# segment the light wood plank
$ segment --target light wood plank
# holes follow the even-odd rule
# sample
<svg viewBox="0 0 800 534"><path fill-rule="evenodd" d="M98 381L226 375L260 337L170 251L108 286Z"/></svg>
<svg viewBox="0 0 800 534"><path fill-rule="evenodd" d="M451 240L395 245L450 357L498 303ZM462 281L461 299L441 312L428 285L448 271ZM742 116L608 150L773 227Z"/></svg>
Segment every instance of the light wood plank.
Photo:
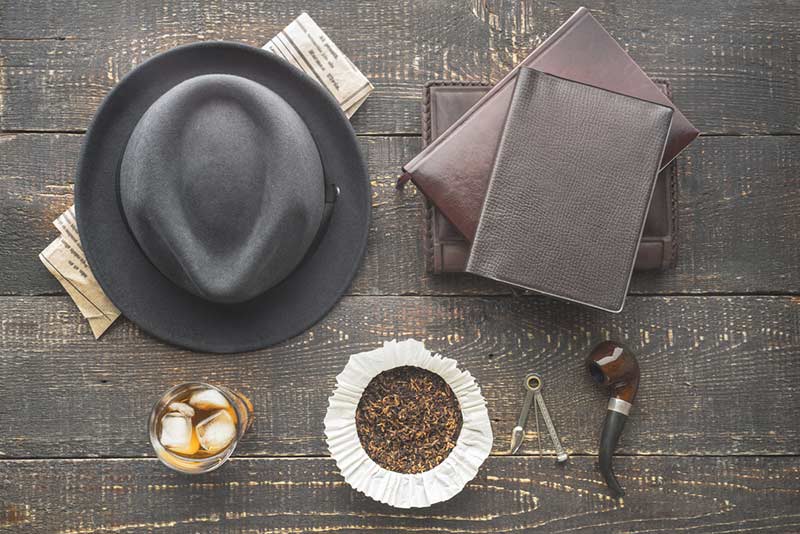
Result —
<svg viewBox="0 0 800 534"><path fill-rule="evenodd" d="M583 366L585 356L597 341L609 338L625 342L639 355L643 376L634 411L620 445L624 454L718 455L723 454L799 454L800 370L800 298L767 297L633 297L619 316L542 298L348 297L310 331L273 349L237 355L192 354L154 340L123 319L96 342L68 297L2 297L0 307L0 457L151 456L145 428L151 406L162 392L178 382L201 380L237 388L254 401L257 423L239 450L246 455L326 455L322 422L336 378L351 354L375 348L388 339L422 338L430 349L454 358L475 376L487 400L495 435L495 454L508 450L510 432L517 420L523 395L522 380L533 369L545 377L545 397L566 449L575 453L595 453L609 393L595 387ZM532 424L522 453L538 453Z"/></svg>
<svg viewBox="0 0 800 534"><path fill-rule="evenodd" d="M800 286L800 247L795 246L800 236L800 136L761 136L753 137L702 137L679 159L679 246L677 267L669 272L635 274L631 288L633 294L770 293L797 293ZM0 169L0 295L64 293L37 258L39 252L58 234L50 222L72 203L72 184L82 136L65 134L4 134L0 136L0 149L4 155ZM413 185L398 193L393 186L399 167L420 149L420 139L404 137L360 137L373 185L373 215L367 255L350 293L361 295L509 294L509 288L467 275L434 276L425 273L421 246L422 222L422 200Z"/></svg>
<svg viewBox="0 0 800 534"><path fill-rule="evenodd" d="M623 501L611 501L590 457L573 458L566 466L557 466L547 458L489 458L476 478L455 498L427 509L401 510L379 504L348 487L330 459L235 459L218 471L198 478L172 473L153 459L110 460L0 461L0 491L4 501L0 511L0 531L23 534L38 532L73 534L145 532L173 533L330 532L500 533L517 532L700 532L709 533L796 532L800 526L797 503L800 498L800 469L793 458L705 458L639 457L618 459L617 472L628 493Z"/></svg>
<svg viewBox="0 0 800 534"><path fill-rule="evenodd" d="M376 91L353 121L359 133L419 133L419 93L424 82L433 79L497 81L581 5L586 5L651 76L672 80L677 105L705 133L800 133L796 115L800 106L799 51L800 43L800 4L792 2L777 6L768 0L733 3L723 0L709 2L644 0L609 2L601 0L553 2L512 0L486 2L482 0L416 1L411 2L298 0L265 3L254 0L237 2L235 9L223 0L200 2L177 0L153 3L130 0L98 5L59 0L48 2L4 2L0 19L0 38L11 39L0 42L0 129L77 130L85 128L104 95L126 72L146 58L180 44L207 39L228 39L260 46L303 10L308 11L375 84Z"/></svg>

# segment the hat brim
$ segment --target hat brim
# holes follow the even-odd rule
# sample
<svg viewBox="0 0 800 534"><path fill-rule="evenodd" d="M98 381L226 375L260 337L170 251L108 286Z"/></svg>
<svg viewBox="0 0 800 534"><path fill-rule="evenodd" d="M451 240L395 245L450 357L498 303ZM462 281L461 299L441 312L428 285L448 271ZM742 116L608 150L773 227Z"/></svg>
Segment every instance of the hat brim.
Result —
<svg viewBox="0 0 800 534"><path fill-rule="evenodd" d="M75 192L76 216L82 245L91 269L104 291L121 312L148 333L167 342L198 351L228 353L254 350L276 344L303 332L323 317L344 294L359 268L366 246L371 206L369 178L354 131L335 100L323 87L293 66L263 50L242 44L225 42L204 42L178 47L151 58L131 71L106 97L99 108L86 135L78 164ZM323 237L297 268L278 285L248 302L222 305L204 300L174 285L147 258L127 227L118 198L116 172L128 139L139 119L155 100L178 83L195 76L216 73L233 74L262 84L284 98L305 121L318 147L327 180L339 187L339 195Z"/></svg>

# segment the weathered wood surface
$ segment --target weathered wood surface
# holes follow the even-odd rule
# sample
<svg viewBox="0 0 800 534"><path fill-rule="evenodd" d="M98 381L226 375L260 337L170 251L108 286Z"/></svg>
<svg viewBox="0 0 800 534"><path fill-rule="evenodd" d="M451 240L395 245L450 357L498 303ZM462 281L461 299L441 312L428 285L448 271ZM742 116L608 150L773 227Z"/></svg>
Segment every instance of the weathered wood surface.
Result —
<svg viewBox="0 0 800 534"><path fill-rule="evenodd" d="M699 532L708 533L797 532L800 528L800 468L792 458L721 457L709 458L634 457L617 459L617 472L628 493L622 501L611 501L590 457L573 458L566 466L556 466L551 459L494 457L487 460L476 479L450 501L422 510L391 509L349 489L329 459L234 459L220 470L200 479L171 473L155 460L73 460L0 462L0 532L77 534L145 532L173 533L334 532L506 533L511 532Z"/></svg>
<svg viewBox="0 0 800 534"><path fill-rule="evenodd" d="M359 133L419 133L419 89L428 78L496 81L565 20L579 6L585 4L651 76L671 79L679 107L705 133L800 133L800 80L796 74L800 68L800 3L757 0L747 2L634 0L612 2L593 0L546 1L418 0L412 2L297 0L279 2L241 1L234 6L224 0L197 2L190 0L105 2L87 5L66 0L26 2L4 0L0 5L0 128L7 130L83 130L106 92L131 68L157 52L200 39L230 39L261 46L300 12L306 9L375 84L376 91L353 121Z"/></svg>
<svg viewBox="0 0 800 534"><path fill-rule="evenodd" d="M676 268L665 273L635 274L631 290L634 294L739 293L797 293L800 289L800 247L796 246L800 230L800 136L701 137L679 158L679 258ZM0 134L0 150L5 157L0 162L0 295L64 293L39 261L37 255L58 233L50 222L72 203L72 183L82 136L66 134ZM404 137L361 137L361 143L373 182L373 217L367 257L350 293L364 295L508 294L509 288L467 275L432 276L425 273L421 247L421 198L412 185L399 193L393 186L399 167L420 149L419 139Z"/></svg>
<svg viewBox="0 0 800 534"><path fill-rule="evenodd" d="M0 532L359 532L365 530L388 532L800 532L800 394L800 246L800 134L800 62L800 3L771 1L543 0L280 1L164 0L98 2L0 0L0 483ZM376 91L354 118L373 182L373 219L367 256L349 295L322 322L298 338L269 350L230 356L192 354L153 340L122 318L99 342L35 256L57 234L50 221L72 202L72 180L83 131L104 95L127 71L155 53L195 40L228 39L261 45L301 11L308 11L375 84ZM635 275L625 312L612 315L538 297L513 297L505 287L464 276L433 277L425 273L419 244L420 196L412 187L399 194L392 187L399 166L419 151L419 95L427 79L497 81L580 5L586 5L650 75L672 80L676 103L705 134L679 158L681 248L677 267L669 273ZM350 354L393 338L416 337L457 360L478 378L489 405L496 439L493 453L474 482L451 501L425 510L401 511L377 504L347 487L326 455L321 424L334 379ZM200 479L176 475L152 459L144 426L153 399L177 381L203 379L241 389L256 405L256 424L229 465ZM642 387L616 459L617 472L629 493L621 503L609 499L595 467L596 446L607 394L590 383L581 361L596 340L623 339L641 355ZM518 414L522 376L533 368L545 374L547 402L572 460L563 468L537 455L535 434L530 432L519 456L501 457Z"/></svg>
<svg viewBox="0 0 800 534"><path fill-rule="evenodd" d="M295 340L272 349L238 355L191 354L151 339L124 319L96 342L67 297L2 297L0 309L0 457L65 457L153 455L144 431L151 404L172 384L197 379L241 389L255 403L256 424L239 451L246 455L325 455L323 420L335 379L352 353L373 349L383 340L414 337L457 361L476 377L487 400L495 435L495 453L507 450L524 394L520 380L533 369L545 376L545 396L566 448L576 453L595 453L608 394L592 383L582 361L597 341L608 338L624 341L639 354L643 377L634 412L620 446L622 454L800 454L800 397L796 393L800 377L800 299L796 297L633 297L620 316L535 297L347 297L319 324ZM522 454L538 453L532 424Z"/></svg>

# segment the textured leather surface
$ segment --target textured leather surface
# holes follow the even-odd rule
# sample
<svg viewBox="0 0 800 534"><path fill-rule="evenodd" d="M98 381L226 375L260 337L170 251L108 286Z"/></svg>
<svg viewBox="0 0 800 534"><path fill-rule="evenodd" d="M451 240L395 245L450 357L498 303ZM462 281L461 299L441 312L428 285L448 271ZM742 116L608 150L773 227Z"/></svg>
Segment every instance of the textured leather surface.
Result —
<svg viewBox="0 0 800 534"><path fill-rule="evenodd" d="M475 106L442 135L407 164L404 169L414 182L437 206L469 241L474 237L494 158L513 91L518 66L504 78ZM593 17L584 8L580 9L549 38L519 65L533 67L548 73L673 107L672 103ZM665 166L697 136L698 132L679 111L675 110L673 126L661 165Z"/></svg>
<svg viewBox="0 0 800 534"><path fill-rule="evenodd" d="M676 162L673 161L659 173L647 217L634 268L635 271L664 270L673 268L677 253L677 195ZM488 92L491 86L485 83L464 81L437 81L428 82L425 86L423 96L422 127L423 144L427 146L445 131ZM426 270L436 274L465 271L470 244L426 197L424 215L423 244ZM671 98L671 88L666 80L652 80L666 95Z"/></svg>
<svg viewBox="0 0 800 534"><path fill-rule="evenodd" d="M646 215L671 123L671 108L531 70L521 69L518 78L466 271L536 291L615 312L622 309Z"/></svg>
<svg viewBox="0 0 800 534"><path fill-rule="evenodd" d="M482 97L490 89L490 85L478 82L458 81L437 81L429 81L424 88L422 106L422 130L423 146L427 146L446 130ZM426 270L433 273L464 272L466 265L470 244L455 227L429 199L425 197L425 208L423 242Z"/></svg>

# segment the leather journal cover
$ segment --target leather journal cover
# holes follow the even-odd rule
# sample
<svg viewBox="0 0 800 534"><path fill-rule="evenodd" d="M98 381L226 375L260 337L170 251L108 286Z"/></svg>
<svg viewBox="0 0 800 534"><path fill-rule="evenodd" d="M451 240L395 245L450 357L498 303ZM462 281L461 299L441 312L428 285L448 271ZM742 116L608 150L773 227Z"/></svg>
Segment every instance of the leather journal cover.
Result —
<svg viewBox="0 0 800 534"><path fill-rule="evenodd" d="M614 312L622 311L645 219L672 122L672 108L525 68L520 69L467 265L468 272L542 293Z"/></svg>
<svg viewBox="0 0 800 534"><path fill-rule="evenodd" d="M580 8L570 18L444 133L404 166L404 173L401 183L410 178L469 241L473 240L501 132L513 91L515 77L520 67L533 67L544 72L668 106L674 110L673 125L660 167L664 167L700 133L691 124L585 8Z"/></svg>
<svg viewBox="0 0 800 534"><path fill-rule="evenodd" d="M673 267L677 257L677 205L678 199L677 190L676 163L674 159L658 176L634 267L634 271L665 270ZM487 83L462 81L436 81L428 82L424 88L422 118L422 137L424 146L428 145L446 130L483 96L492 87ZM425 198L422 239L426 270L435 274L465 271L470 244L429 200ZM669 83L664 80L652 80L670 99L671 91Z"/></svg>

